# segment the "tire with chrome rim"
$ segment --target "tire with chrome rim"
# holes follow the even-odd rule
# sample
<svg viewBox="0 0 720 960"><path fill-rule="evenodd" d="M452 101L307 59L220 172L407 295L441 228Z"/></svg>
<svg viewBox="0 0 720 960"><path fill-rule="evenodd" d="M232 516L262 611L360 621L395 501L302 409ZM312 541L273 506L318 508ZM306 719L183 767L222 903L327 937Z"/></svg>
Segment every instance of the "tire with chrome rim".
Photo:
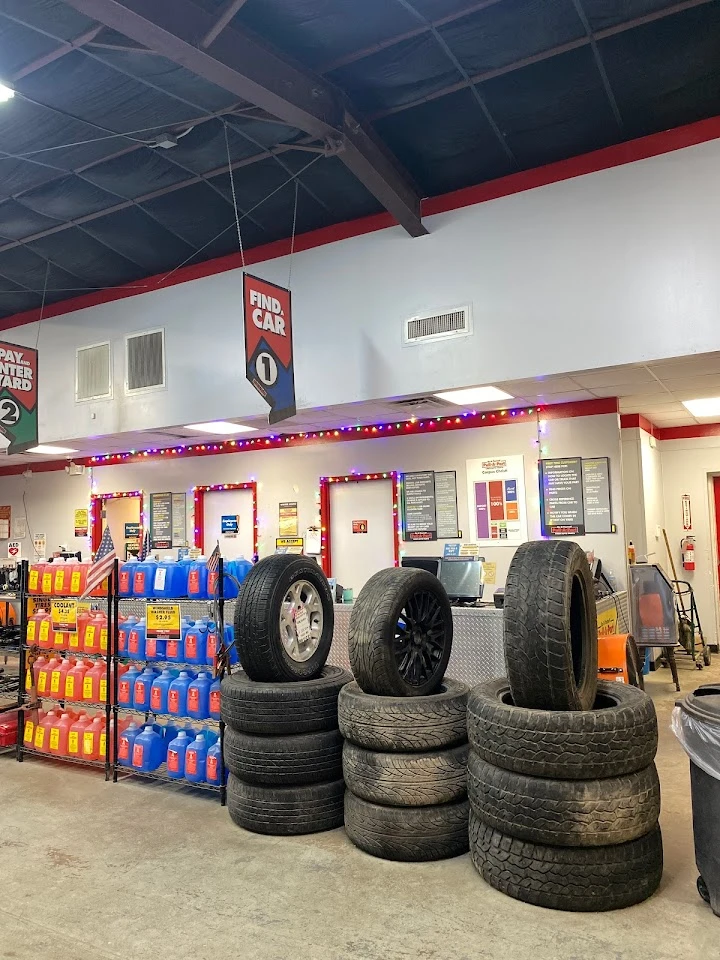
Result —
<svg viewBox="0 0 720 960"><path fill-rule="evenodd" d="M378 572L366 583L359 595L351 616L348 638L348 650L351 667L359 686L365 693L394 697L427 696L440 690L451 652L453 629L452 611L448 597L440 581L427 571L411 568L390 568Z"/></svg>
<svg viewBox="0 0 720 960"><path fill-rule="evenodd" d="M260 561L250 572L242 584L235 608L235 643L243 670L251 680L263 682L309 680L320 676L327 659L332 641L334 619L332 597L327 580L318 565L305 557L289 555L275 555Z"/></svg>

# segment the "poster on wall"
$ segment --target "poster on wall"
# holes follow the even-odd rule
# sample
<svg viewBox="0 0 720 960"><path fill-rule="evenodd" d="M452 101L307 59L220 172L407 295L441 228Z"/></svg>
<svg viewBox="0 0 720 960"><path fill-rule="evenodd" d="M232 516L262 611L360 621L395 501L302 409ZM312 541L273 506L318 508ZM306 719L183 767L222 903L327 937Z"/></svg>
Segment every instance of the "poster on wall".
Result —
<svg viewBox="0 0 720 960"><path fill-rule="evenodd" d="M437 539L455 539L461 536L459 529L458 515L456 471L435 472L435 496L437 535Z"/></svg>
<svg viewBox="0 0 720 960"><path fill-rule="evenodd" d="M182 547L187 544L186 521L186 493L174 493L172 496L172 547Z"/></svg>
<svg viewBox="0 0 720 960"><path fill-rule="evenodd" d="M11 519L11 505L0 506L0 539L10 539Z"/></svg>
<svg viewBox="0 0 720 960"><path fill-rule="evenodd" d="M170 549L172 545L172 492L150 494L150 519L151 545L152 549Z"/></svg>
<svg viewBox="0 0 720 960"><path fill-rule="evenodd" d="M582 464L583 493L585 524L585 530L587 534L596 533L610 533L615 532L612 521L610 485L610 476L609 457L583 459Z"/></svg>
<svg viewBox="0 0 720 960"><path fill-rule="evenodd" d="M433 470L404 473L402 487L403 529L403 540L408 541L431 541L437 539L436 507L435 492L435 475Z"/></svg>
<svg viewBox="0 0 720 960"><path fill-rule="evenodd" d="M580 536L585 534L583 491L582 462L580 457L540 460L541 494L541 528L544 536Z"/></svg>
<svg viewBox="0 0 720 960"><path fill-rule="evenodd" d="M466 461L470 526L470 539L481 545L506 546L517 546L527 540L527 518L524 470L524 457L520 455L491 457Z"/></svg>
<svg viewBox="0 0 720 960"><path fill-rule="evenodd" d="M74 510L74 534L76 538L88 536L89 520L89 512L87 508L79 508Z"/></svg>
<svg viewBox="0 0 720 960"><path fill-rule="evenodd" d="M38 445L37 388L38 354L36 350L0 341L0 447L9 455L21 452Z"/></svg>
<svg viewBox="0 0 720 960"><path fill-rule="evenodd" d="M270 407L269 423L273 424L296 415L293 354L291 294L289 290L247 274L243 276L244 325L246 356L246 378Z"/></svg>
<svg viewBox="0 0 720 960"><path fill-rule="evenodd" d="M298 506L297 502L279 502L279 535L282 537L298 537Z"/></svg>

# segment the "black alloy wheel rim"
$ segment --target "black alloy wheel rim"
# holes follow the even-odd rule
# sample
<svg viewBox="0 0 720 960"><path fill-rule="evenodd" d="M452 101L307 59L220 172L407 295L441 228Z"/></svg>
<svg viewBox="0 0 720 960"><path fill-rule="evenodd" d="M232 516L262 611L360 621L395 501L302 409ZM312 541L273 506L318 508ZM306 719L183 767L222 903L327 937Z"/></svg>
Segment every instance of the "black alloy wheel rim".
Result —
<svg viewBox="0 0 720 960"><path fill-rule="evenodd" d="M414 686L423 686L431 680L441 666L447 642L443 607L436 596L428 591L419 591L411 594L406 600L397 619L393 648L396 664L400 675L404 681Z"/></svg>

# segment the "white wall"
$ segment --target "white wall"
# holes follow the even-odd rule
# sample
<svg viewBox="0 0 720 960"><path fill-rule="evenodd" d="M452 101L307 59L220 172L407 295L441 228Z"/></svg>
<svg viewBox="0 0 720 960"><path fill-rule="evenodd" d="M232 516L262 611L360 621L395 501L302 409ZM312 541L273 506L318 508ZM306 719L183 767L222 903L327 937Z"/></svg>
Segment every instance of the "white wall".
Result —
<svg viewBox="0 0 720 960"><path fill-rule="evenodd" d="M88 476L69 476L63 471L34 474L28 478L20 476L5 476L0 479L0 505L11 505L12 517L25 517L28 522L28 536L21 541L22 556L26 559L35 559L32 534L45 533L47 540L47 557L61 545L66 546L70 552L82 551L87 556L89 549L89 539L74 537L74 510L88 506L89 492ZM7 557L7 541L0 541L0 557Z"/></svg>
<svg viewBox="0 0 720 960"><path fill-rule="evenodd" d="M651 563L659 563L667 569L667 555L661 530L665 525L665 515L662 462L659 444L646 432L638 428L622 429L623 494L624 498L626 538L634 544L638 558L646 558Z"/></svg>
<svg viewBox="0 0 720 960"><path fill-rule="evenodd" d="M715 267L720 257L720 141L713 142L428 218L429 236L412 240L398 227L295 254L292 271L298 408L307 408L570 371L720 349L720 275ZM44 321L40 335L40 437L44 442L263 413L266 407L244 378L240 271L233 271ZM130 399L123 397L123 336L158 327L166 328L168 389ZM110 337L116 349L114 401L76 405L73 401L75 349ZM403 320L419 313L462 304L473 305L475 332L472 338L405 349L400 341ZM252 271L280 284L288 283L288 260L283 258L252 266ZM9 340L33 346L38 329L32 325L8 331Z"/></svg>

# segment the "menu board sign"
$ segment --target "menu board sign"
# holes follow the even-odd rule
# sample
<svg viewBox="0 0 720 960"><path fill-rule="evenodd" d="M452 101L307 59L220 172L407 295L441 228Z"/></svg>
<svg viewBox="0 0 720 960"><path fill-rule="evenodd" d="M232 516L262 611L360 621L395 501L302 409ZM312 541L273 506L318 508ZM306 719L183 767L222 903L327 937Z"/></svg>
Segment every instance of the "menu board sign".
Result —
<svg viewBox="0 0 720 960"><path fill-rule="evenodd" d="M423 471L403 474L404 538L407 541L437 540L436 504L435 493L435 475L433 471Z"/></svg>
<svg viewBox="0 0 720 960"><path fill-rule="evenodd" d="M456 471L444 471L434 473L435 483L435 495L437 539L453 539L459 537L458 522L457 488Z"/></svg>
<svg viewBox="0 0 720 960"><path fill-rule="evenodd" d="M168 549L172 547L173 543L172 514L172 493L155 493L150 495L150 524L152 549Z"/></svg>
<svg viewBox="0 0 720 960"><path fill-rule="evenodd" d="M573 536L584 535L585 529L583 494L582 459L578 457L540 461L542 490L541 504L542 508L542 530L544 535L565 536Z"/></svg>
<svg viewBox="0 0 720 960"><path fill-rule="evenodd" d="M585 517L585 533L613 533L611 510L609 465L609 458L583 459L582 464L583 494Z"/></svg>

